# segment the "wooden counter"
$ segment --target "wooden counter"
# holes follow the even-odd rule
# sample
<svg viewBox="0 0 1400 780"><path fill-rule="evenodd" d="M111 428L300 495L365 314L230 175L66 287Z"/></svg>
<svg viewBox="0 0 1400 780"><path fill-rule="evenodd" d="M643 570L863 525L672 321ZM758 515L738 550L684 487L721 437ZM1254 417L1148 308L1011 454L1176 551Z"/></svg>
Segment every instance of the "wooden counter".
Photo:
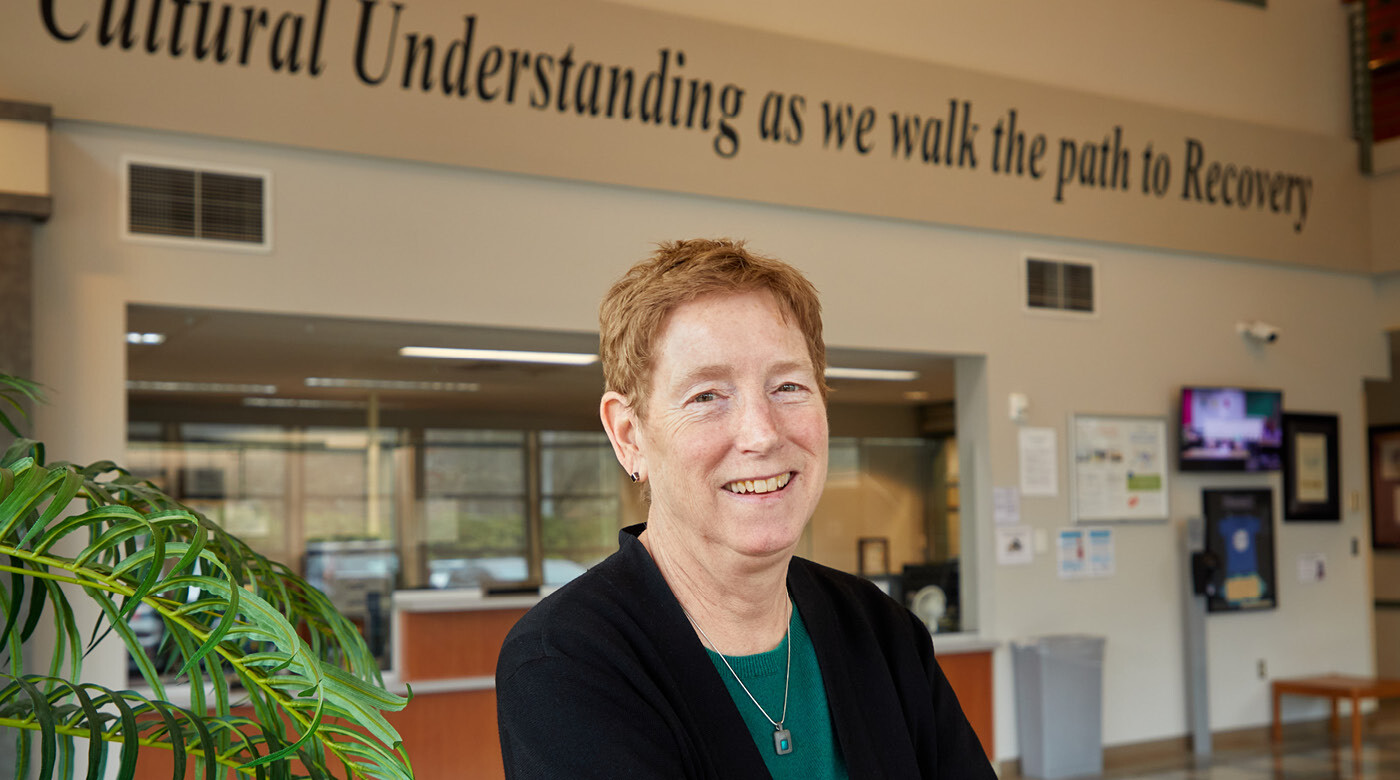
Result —
<svg viewBox="0 0 1400 780"><path fill-rule="evenodd" d="M497 725L494 686L496 661L505 637L516 622L540 599L534 596L485 597L477 590L445 590L441 591L399 591L393 598L393 668L386 678L386 686L402 694L411 685L415 696L405 709L388 717L399 731L418 778L455 777L504 778Z"/></svg>
<svg viewBox="0 0 1400 780"><path fill-rule="evenodd" d="M459 776L503 778L495 713L494 670L498 651L509 629L538 599L534 597L484 597L475 591L410 591L394 594L394 657L400 661L385 683L402 693L404 682L413 686L415 701L389 720L399 729L419 777ZM999 643L964 634L934 635L936 656L990 760L995 760L992 656Z"/></svg>
<svg viewBox="0 0 1400 780"><path fill-rule="evenodd" d="M966 635L941 635L935 634L933 638L936 656L941 667L958 697L959 703L978 737L990 761L995 764L995 731L993 673L993 653L1000 643Z"/></svg>
<svg viewBox="0 0 1400 780"><path fill-rule="evenodd" d="M385 673L386 688L403 695L411 684L414 698L402 712L385 714L391 724L400 732L417 778L469 777L490 780L504 777L497 727L494 682L496 660L504 638L516 621L539 600L535 597L483 597L479 591L455 590L451 591L404 591L394 594L393 668ZM994 757L992 655L999 643L961 634L933 636L938 660L989 757ZM137 777L144 778L170 777L170 756L165 750L143 750Z"/></svg>

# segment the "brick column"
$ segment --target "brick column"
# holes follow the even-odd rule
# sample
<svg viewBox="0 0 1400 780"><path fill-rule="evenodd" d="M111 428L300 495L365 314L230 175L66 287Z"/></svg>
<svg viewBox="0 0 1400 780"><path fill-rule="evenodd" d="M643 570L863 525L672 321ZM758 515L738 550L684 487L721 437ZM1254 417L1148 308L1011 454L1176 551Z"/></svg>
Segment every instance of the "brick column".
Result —
<svg viewBox="0 0 1400 780"><path fill-rule="evenodd" d="M53 114L48 106L0 100L0 372L33 379L33 233L35 226L49 218L52 206L48 176L48 140ZM7 446L13 438L0 427L0 450ZM19 419L18 424L22 432L32 434L32 425Z"/></svg>
<svg viewBox="0 0 1400 780"><path fill-rule="evenodd" d="M33 233L35 225L46 220L51 211L48 171L48 143L52 114L48 106L0 100L0 372L33 379ZM7 736L0 739L0 766L15 766L15 741ZM31 416L29 421L19 419L7 405L6 411L22 433L33 436L32 405L25 403L26 410ZM9 447L14 438L0 426L0 453ZM26 671L38 671L26 657Z"/></svg>

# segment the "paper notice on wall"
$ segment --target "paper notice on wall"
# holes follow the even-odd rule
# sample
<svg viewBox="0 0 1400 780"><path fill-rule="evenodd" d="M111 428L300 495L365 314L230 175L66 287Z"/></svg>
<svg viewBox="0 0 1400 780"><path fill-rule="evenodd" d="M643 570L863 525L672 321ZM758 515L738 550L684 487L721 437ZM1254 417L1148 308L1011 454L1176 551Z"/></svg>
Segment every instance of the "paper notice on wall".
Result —
<svg viewBox="0 0 1400 780"><path fill-rule="evenodd" d="M1115 573L1116 563L1112 529L1104 528L1089 529L1088 536L1088 558L1086 576L1101 577L1111 576Z"/></svg>
<svg viewBox="0 0 1400 780"><path fill-rule="evenodd" d="M1326 555L1322 553L1304 553L1298 555L1298 582L1308 584L1320 582L1326 578Z"/></svg>
<svg viewBox="0 0 1400 780"><path fill-rule="evenodd" d="M1056 450L1056 431L1052 428L1023 428L1019 430L1020 489L1023 496L1054 496L1058 494L1058 470Z"/></svg>
<svg viewBox="0 0 1400 780"><path fill-rule="evenodd" d="M1071 579L1084 577L1088 571L1086 533L1083 529L1062 529L1058 532L1057 543L1057 569L1059 577L1063 579Z"/></svg>
<svg viewBox="0 0 1400 780"><path fill-rule="evenodd" d="M1032 530L1029 526L997 527L997 555L998 563L1002 565L1017 565L1028 564L1033 561L1032 540Z"/></svg>
<svg viewBox="0 0 1400 780"><path fill-rule="evenodd" d="M1006 487L993 487L993 496L994 520L996 526L1008 526L1019 525L1020 518L1019 494L1016 488Z"/></svg>
<svg viewBox="0 0 1400 780"><path fill-rule="evenodd" d="M1076 415L1071 428L1073 515L1078 522L1161 520L1167 519L1167 487L1166 426L1163 418Z"/></svg>
<svg viewBox="0 0 1400 780"><path fill-rule="evenodd" d="M1064 579L1074 579L1112 576L1116 570L1116 558L1112 528L1091 528L1087 529L1062 529L1058 532L1057 547L1058 575Z"/></svg>

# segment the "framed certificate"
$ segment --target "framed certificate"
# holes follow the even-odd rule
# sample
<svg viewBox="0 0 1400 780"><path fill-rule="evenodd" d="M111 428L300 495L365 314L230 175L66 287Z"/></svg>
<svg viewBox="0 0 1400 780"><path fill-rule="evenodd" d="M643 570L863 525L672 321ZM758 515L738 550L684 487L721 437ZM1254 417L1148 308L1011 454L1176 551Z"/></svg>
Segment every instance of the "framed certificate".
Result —
<svg viewBox="0 0 1400 780"><path fill-rule="evenodd" d="M1372 544L1374 548L1400 548L1400 426L1376 426L1369 429L1372 514Z"/></svg>
<svg viewBox="0 0 1400 780"><path fill-rule="evenodd" d="M1284 520L1340 522L1338 419L1336 415L1314 414L1284 414L1282 419L1283 453Z"/></svg>

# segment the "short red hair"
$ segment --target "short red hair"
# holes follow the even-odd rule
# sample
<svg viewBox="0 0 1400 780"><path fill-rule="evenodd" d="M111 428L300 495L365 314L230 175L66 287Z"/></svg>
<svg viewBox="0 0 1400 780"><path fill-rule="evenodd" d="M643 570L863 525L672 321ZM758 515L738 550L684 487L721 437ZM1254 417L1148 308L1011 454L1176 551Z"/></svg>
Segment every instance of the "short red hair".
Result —
<svg viewBox="0 0 1400 780"><path fill-rule="evenodd" d="M826 364L820 302L816 288L797 269L779 260L750 253L741 241L726 239L692 239L661 244L651 256L633 266L606 294L600 308L600 351L606 390L619 392L639 417L645 417L655 341L670 313L680 305L712 293L741 293L767 289L774 297L786 321L796 325L804 337L823 402L827 396L824 374Z"/></svg>

